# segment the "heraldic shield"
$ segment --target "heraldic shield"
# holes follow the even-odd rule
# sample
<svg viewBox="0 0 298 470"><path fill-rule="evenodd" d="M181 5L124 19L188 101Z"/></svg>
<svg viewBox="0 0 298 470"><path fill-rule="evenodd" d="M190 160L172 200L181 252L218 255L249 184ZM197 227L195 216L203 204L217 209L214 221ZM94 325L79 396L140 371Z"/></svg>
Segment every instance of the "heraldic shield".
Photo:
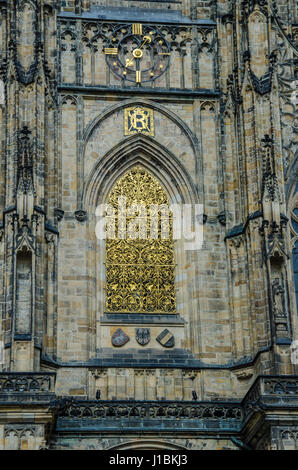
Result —
<svg viewBox="0 0 298 470"><path fill-rule="evenodd" d="M120 328L118 328L113 334L111 339L113 346L118 347L120 347L126 344L129 340L129 336Z"/></svg>
<svg viewBox="0 0 298 470"><path fill-rule="evenodd" d="M150 339L150 329L148 328L136 328L136 339L139 344L144 346L145 345L149 343Z"/></svg>

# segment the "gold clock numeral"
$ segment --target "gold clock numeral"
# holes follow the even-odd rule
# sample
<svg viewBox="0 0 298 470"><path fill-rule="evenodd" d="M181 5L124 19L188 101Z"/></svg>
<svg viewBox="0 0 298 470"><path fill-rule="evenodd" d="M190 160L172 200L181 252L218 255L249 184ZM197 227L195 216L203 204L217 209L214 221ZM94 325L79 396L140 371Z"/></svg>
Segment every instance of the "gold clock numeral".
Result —
<svg viewBox="0 0 298 470"><path fill-rule="evenodd" d="M137 23L133 23L135 24L132 24L132 33L138 35L142 35L142 24Z"/></svg>
<svg viewBox="0 0 298 470"><path fill-rule="evenodd" d="M136 83L141 83L141 71L136 71Z"/></svg>
<svg viewBox="0 0 298 470"><path fill-rule="evenodd" d="M105 48L104 51L106 55L117 55L118 53L118 49L116 48Z"/></svg>

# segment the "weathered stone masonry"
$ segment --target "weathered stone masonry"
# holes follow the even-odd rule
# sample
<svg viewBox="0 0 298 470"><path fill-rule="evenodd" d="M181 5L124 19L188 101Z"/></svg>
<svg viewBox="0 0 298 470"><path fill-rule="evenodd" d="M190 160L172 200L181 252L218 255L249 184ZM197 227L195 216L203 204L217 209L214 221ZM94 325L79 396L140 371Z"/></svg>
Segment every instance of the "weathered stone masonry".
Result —
<svg viewBox="0 0 298 470"><path fill-rule="evenodd" d="M0 340L4 347L0 376L0 449L295 449L298 445L297 368L293 343L297 338L297 289L298 211L296 134L297 130L295 91L297 80L297 5L295 0L206 0L158 1L74 0L0 0L0 78L4 87L4 102L0 107ZM204 243L202 251L184 251L184 240L174 241L176 312L170 313L109 312L106 308L106 249L95 237L96 207L107 200L120 177L137 166L146 169L163 188L171 203L204 204ZM136 83L123 74L120 78L110 66L105 47L123 37L135 22L159 31L168 48L165 57L166 70L153 80ZM125 109L143 106L153 114L155 132L126 135L124 123ZM130 339L120 347L115 347L111 340L120 328ZM139 327L146 330L146 344L139 343L136 331Z"/></svg>

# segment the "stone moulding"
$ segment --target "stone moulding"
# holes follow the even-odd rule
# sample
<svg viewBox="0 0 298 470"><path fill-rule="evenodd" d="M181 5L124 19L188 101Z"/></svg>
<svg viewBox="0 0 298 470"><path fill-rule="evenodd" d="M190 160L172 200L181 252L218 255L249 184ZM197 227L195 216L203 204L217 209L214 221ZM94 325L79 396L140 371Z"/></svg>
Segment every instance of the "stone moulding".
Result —
<svg viewBox="0 0 298 470"><path fill-rule="evenodd" d="M248 422L254 414L263 411L270 409L278 409L285 406L298 410L298 376L292 375L294 376L262 376L258 377L244 398L242 404L244 416L244 424Z"/></svg>
<svg viewBox="0 0 298 470"><path fill-rule="evenodd" d="M268 427L273 426L281 411L283 419L293 427L295 423L289 414L289 408L293 411L298 411L298 376L259 376L241 402L220 402L138 401L128 401L74 400L58 412L56 431L66 436L69 433L79 431L87 435L91 432L140 432L144 433L157 432L192 432L220 436L229 435L232 440L236 438L238 447L249 450L255 447L252 440L256 439L250 429L255 427L255 423L265 423ZM285 404L288 410L285 416Z"/></svg>
<svg viewBox="0 0 298 470"><path fill-rule="evenodd" d="M71 432L79 428L81 432L99 431L103 430L117 432L123 432L140 431L145 432L156 431L160 432L173 430L181 432L192 431L197 432L219 433L218 432L235 434L239 432L242 424L243 414L240 404L232 403L191 402L153 401L80 401L74 401L71 405L63 409L58 415L56 432Z"/></svg>
<svg viewBox="0 0 298 470"><path fill-rule="evenodd" d="M91 417L95 418L124 417L128 418L134 416L157 418L194 418L231 419L242 420L244 411L250 407L247 405L258 402L270 405L277 406L286 400L291 401L293 406L298 406L298 376L261 376L257 378L242 402L222 402L212 403L208 402L148 401L98 401L76 400L70 404L70 406L63 410L62 416L73 418Z"/></svg>
<svg viewBox="0 0 298 470"><path fill-rule="evenodd" d="M171 431L204 433L220 435L229 435L246 441L248 445L253 437L250 431L251 425L262 420L270 426L272 412L276 418L281 412L284 419L289 420L289 410L298 411L298 375L278 376L259 376L245 396L242 401L217 402L197 401L183 401L99 400L78 400L74 397L57 397L53 391L55 382L55 373L43 372L45 373L0 373L0 409L16 402L13 397L17 397L18 405L31 405L42 401L43 406L46 405L51 414L52 426L56 423L56 428L53 427L52 434L73 432L78 429L81 433L100 432L104 430L108 432L134 432L138 431L147 432L155 431L164 432ZM295 425L292 415L291 426ZM288 412L285 416L285 405Z"/></svg>
<svg viewBox="0 0 298 470"><path fill-rule="evenodd" d="M169 401L163 402L135 401L131 402L127 401L102 401L98 402L88 401L76 401L67 408L63 410L62 416L72 418L117 418L133 418L137 417L141 418L160 419L185 419L208 418L218 420L231 420L242 421L242 410L240 405L219 403L214 404L202 402L201 403Z"/></svg>
<svg viewBox="0 0 298 470"><path fill-rule="evenodd" d="M221 402L213 403L209 402L169 401L126 401L122 400L112 401L102 401L74 400L60 412L60 418L77 419L89 418L92 419L107 419L116 418L126 419L138 417L144 419L188 420L207 419L212 421L216 420L220 429L219 423L228 419L231 423L236 422L245 423L252 414L263 409L278 409L283 403L287 403L298 410L298 376L293 375L291 376L259 376L255 381L249 391L241 402Z"/></svg>
<svg viewBox="0 0 298 470"><path fill-rule="evenodd" d="M30 393L34 394L39 393L47 393L45 394L54 393L55 389L55 382L56 374L55 372L49 373L44 373L40 372L36 373L14 373L0 372L0 400L4 394L19 393L17 394Z"/></svg>

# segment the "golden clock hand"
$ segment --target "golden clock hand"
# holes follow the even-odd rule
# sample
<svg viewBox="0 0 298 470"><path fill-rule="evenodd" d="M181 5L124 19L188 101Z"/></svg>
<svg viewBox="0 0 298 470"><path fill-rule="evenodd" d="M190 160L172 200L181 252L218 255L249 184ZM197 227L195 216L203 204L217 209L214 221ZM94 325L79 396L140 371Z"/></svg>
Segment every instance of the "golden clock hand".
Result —
<svg viewBox="0 0 298 470"><path fill-rule="evenodd" d="M149 42L149 45L151 41L151 37L149 36L145 36L143 37L144 41L141 45L138 50L140 51L145 46L146 42ZM136 48L135 50L137 50Z"/></svg>
<svg viewBox="0 0 298 470"><path fill-rule="evenodd" d="M150 35L147 35L143 37L143 42L139 48L134 49L132 58L127 58L126 60L125 67L129 67L133 65L133 60L136 59L141 59L143 54L142 51L142 49L147 42L151 43L152 40Z"/></svg>
<svg viewBox="0 0 298 470"><path fill-rule="evenodd" d="M138 59L136 59L136 83L141 83L141 77L140 64L140 60Z"/></svg>
<svg viewBox="0 0 298 470"><path fill-rule="evenodd" d="M141 50L142 48L146 43L147 42L151 43L151 37L149 36L145 36L143 37L144 41L140 47L139 49Z"/></svg>
<svg viewBox="0 0 298 470"><path fill-rule="evenodd" d="M151 43L151 37L149 36L144 36L143 38L144 40L140 47L133 50L133 58L129 59L130 58L126 59L126 67L128 66L132 66L134 58L138 58L138 59L142 58L142 49L147 42Z"/></svg>

